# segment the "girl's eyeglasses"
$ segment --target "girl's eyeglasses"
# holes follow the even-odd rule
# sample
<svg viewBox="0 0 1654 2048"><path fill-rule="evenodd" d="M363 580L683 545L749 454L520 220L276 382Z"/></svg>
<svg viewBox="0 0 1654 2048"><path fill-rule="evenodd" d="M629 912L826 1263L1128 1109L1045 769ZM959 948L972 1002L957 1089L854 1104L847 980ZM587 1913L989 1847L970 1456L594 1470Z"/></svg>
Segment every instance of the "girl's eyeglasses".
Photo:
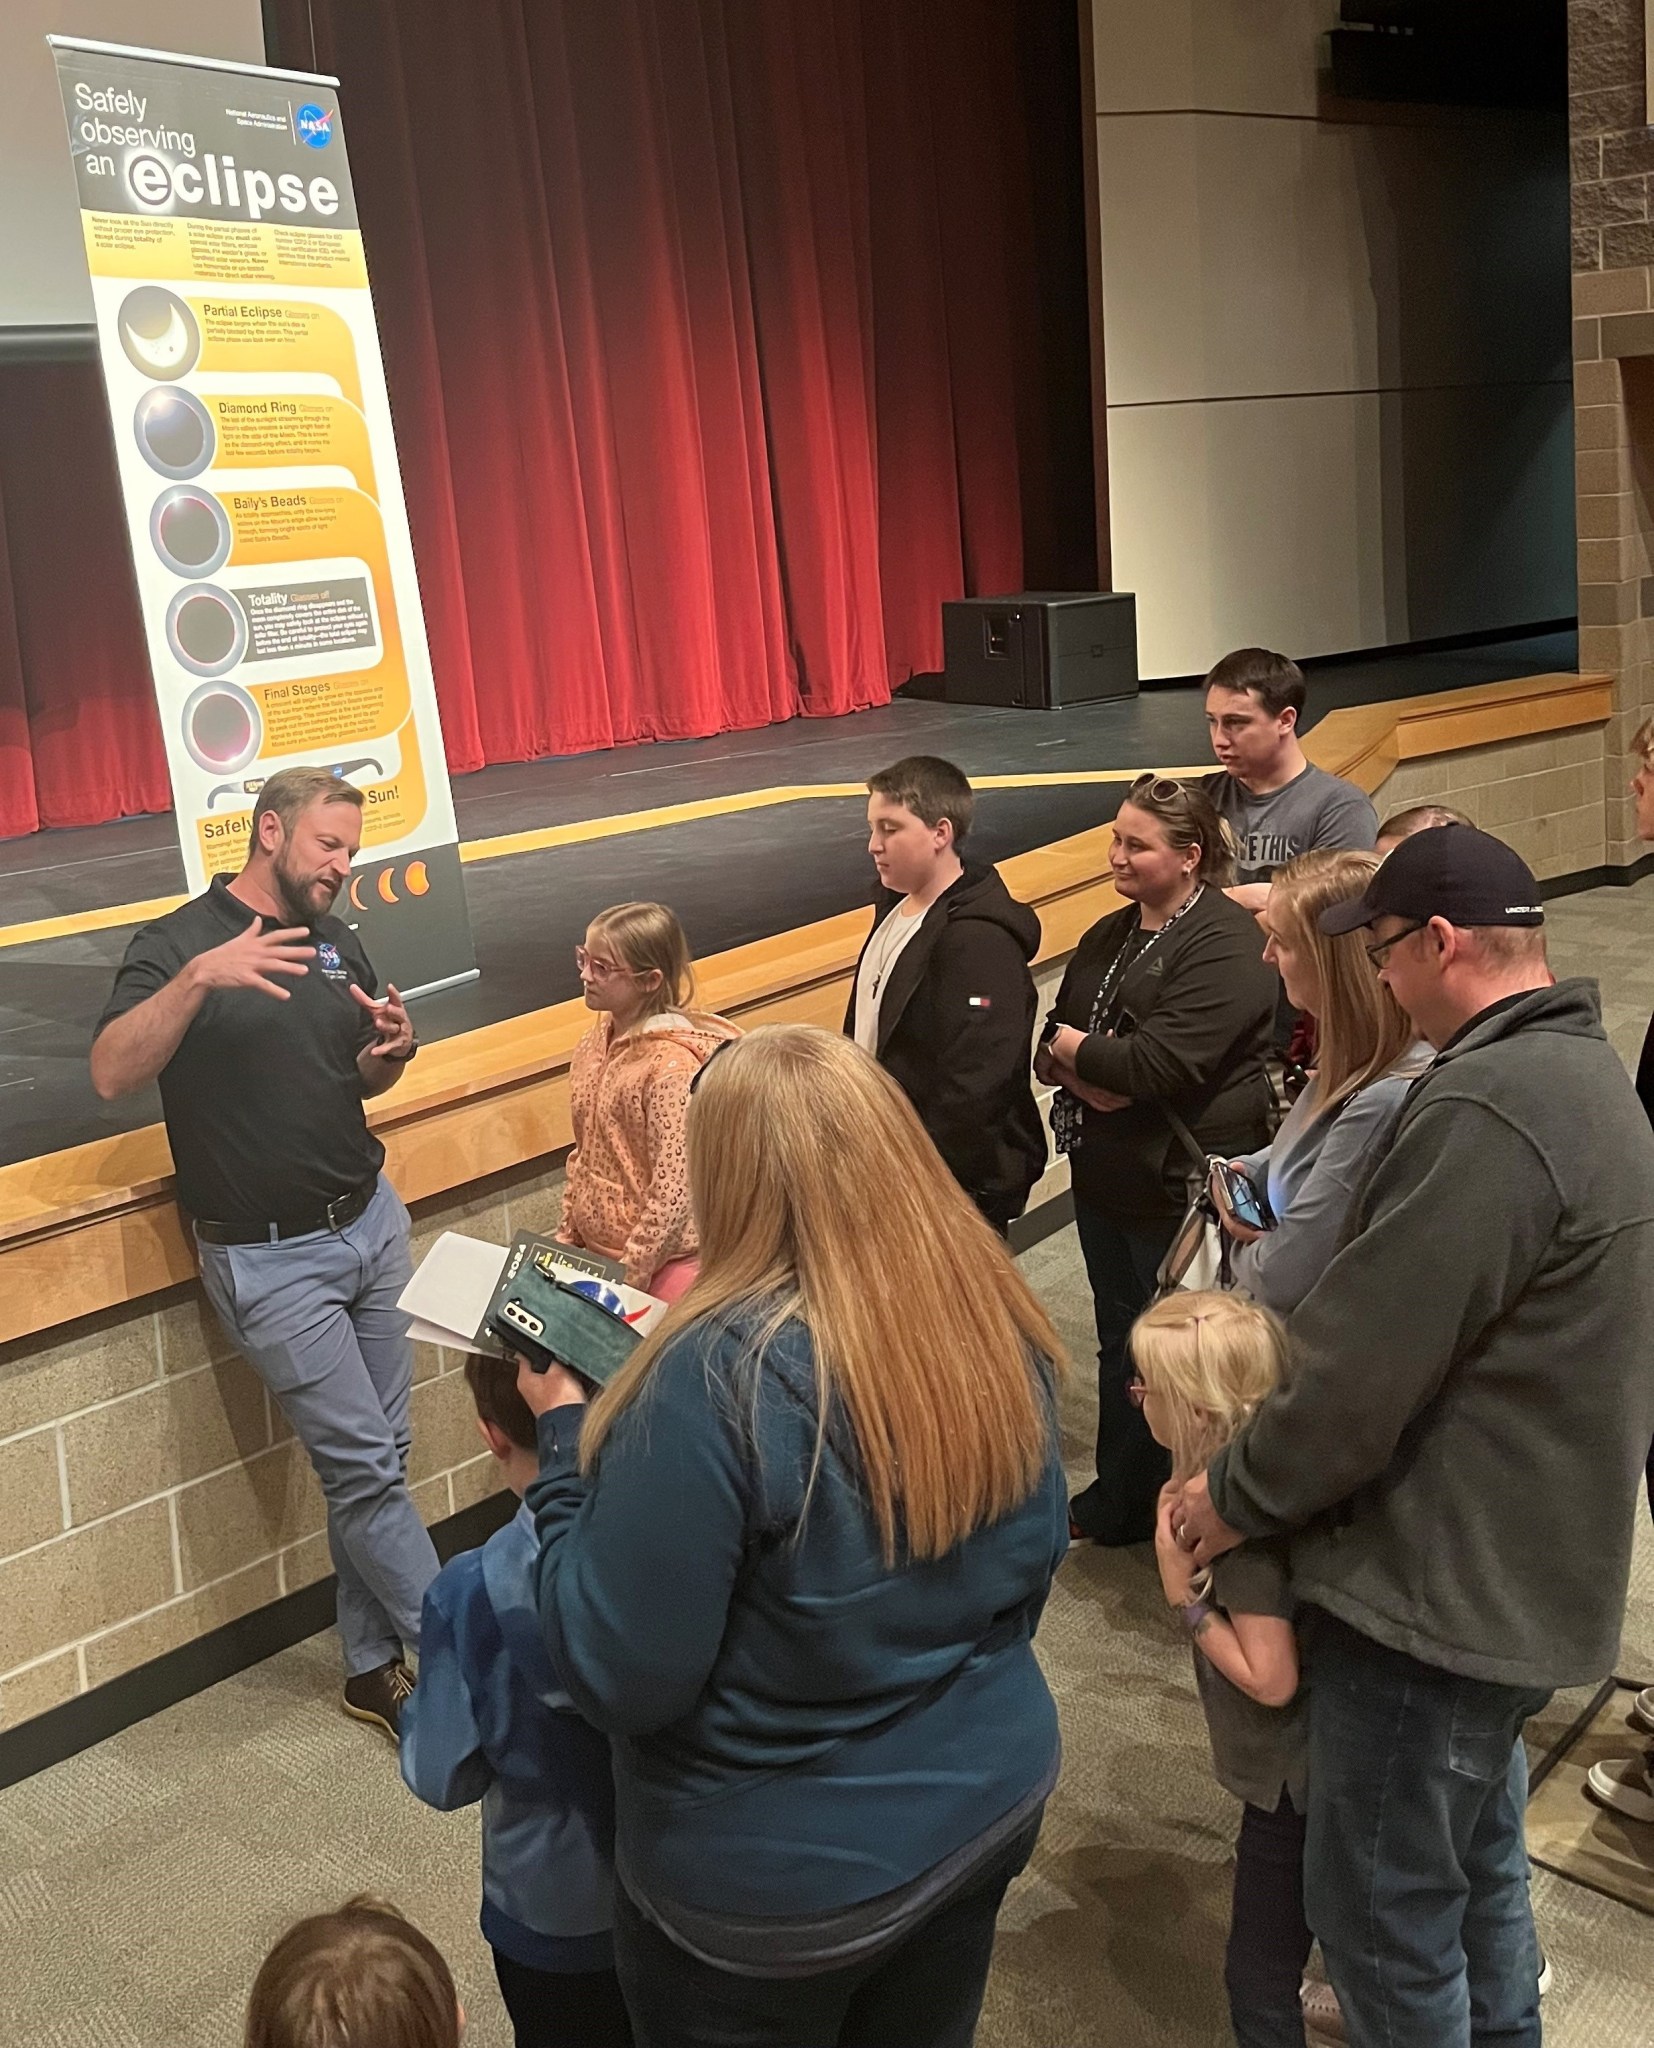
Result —
<svg viewBox="0 0 1654 2048"><path fill-rule="evenodd" d="M588 974L595 982L620 977L636 978L635 971L627 969L617 963L591 955L583 945L576 945L575 952L577 968L582 974Z"/></svg>
<svg viewBox="0 0 1654 2048"><path fill-rule="evenodd" d="M1141 1375L1135 1373L1128 1382L1126 1390L1130 1401L1137 1408L1142 1409L1148 1389Z"/></svg>

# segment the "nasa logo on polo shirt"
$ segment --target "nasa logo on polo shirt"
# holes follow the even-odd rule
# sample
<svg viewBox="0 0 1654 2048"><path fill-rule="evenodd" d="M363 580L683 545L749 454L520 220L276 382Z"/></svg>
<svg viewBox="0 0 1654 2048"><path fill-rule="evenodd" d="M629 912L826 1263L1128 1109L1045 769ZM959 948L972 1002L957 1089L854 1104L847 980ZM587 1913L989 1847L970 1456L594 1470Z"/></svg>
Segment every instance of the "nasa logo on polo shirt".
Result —
<svg viewBox="0 0 1654 2048"><path fill-rule="evenodd" d="M337 982L348 982L350 978L348 971L343 964L337 946L328 941L320 940L317 946L317 965L324 978Z"/></svg>

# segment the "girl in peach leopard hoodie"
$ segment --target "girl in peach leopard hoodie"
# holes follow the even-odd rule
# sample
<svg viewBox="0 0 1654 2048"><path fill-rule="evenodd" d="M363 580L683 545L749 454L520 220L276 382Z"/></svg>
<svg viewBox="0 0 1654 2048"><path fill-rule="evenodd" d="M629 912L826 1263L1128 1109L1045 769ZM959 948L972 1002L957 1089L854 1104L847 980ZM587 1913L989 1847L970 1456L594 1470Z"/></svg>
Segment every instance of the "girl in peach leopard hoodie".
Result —
<svg viewBox="0 0 1654 2048"><path fill-rule="evenodd" d="M693 967L685 934L674 913L657 903L628 903L604 911L592 920L577 956L587 1006L600 1014L575 1050L569 1079L575 1147L568 1160L558 1239L621 1263L627 1282L671 1301L694 1279L698 1249L690 1207L684 1139L690 1085L708 1056L740 1033L725 1018L693 1010Z"/></svg>

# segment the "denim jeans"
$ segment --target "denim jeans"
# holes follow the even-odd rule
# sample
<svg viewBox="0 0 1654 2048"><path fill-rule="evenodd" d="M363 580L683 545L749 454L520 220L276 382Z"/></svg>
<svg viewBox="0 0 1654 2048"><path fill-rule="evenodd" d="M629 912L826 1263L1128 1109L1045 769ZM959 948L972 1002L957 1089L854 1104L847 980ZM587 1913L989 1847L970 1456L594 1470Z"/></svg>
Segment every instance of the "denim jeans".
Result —
<svg viewBox="0 0 1654 2048"><path fill-rule="evenodd" d="M1467 2043L1539 2048L1538 1955L1531 1914L1524 1824L1528 1772L1520 1730L1550 1697L1547 1691L1464 1678L1381 1645L1325 1614L1311 1610L1306 1642L1310 1725L1309 1807L1305 1873L1307 1914L1341 2004L1352 2048L1466 2048Z"/></svg>
<svg viewBox="0 0 1654 2048"><path fill-rule="evenodd" d="M1127 1391L1131 1373L1125 1345L1132 1324L1153 1295L1157 1271L1177 1229L1177 1219L1128 1225L1076 1198L1076 1225L1093 1297L1098 1347L1098 1419L1095 1482L1074 1498L1071 1513L1083 1536L1110 1546L1151 1539L1159 1491L1170 1475L1170 1456L1154 1439Z"/></svg>
<svg viewBox="0 0 1654 2048"><path fill-rule="evenodd" d="M971 2048L992 1957L996 1920L1005 1892L1031 1855L1041 1826L1038 1816L984 1866L967 1885L887 1951L852 1967L791 1978L738 1977L691 1956L641 1913L618 1881L615 1890L615 1957L638 2048Z"/></svg>
<svg viewBox="0 0 1654 2048"><path fill-rule="evenodd" d="M347 1227L267 1244L224 1246L198 1243L203 1285L224 1329L262 1378L311 1459L325 1497L329 1546L338 1581L337 1616L348 1675L358 1675L417 1648L423 1593L438 1570L437 1554L406 1489L413 1359L406 1314L395 1305L411 1274L407 1211L383 1178L365 1211Z"/></svg>
<svg viewBox="0 0 1654 2048"><path fill-rule="evenodd" d="M1298 1991L1313 1942L1304 1914L1304 1819L1285 1792L1273 1812L1246 1802L1236 1848L1232 1912L1225 1967L1232 2028L1238 2048L1304 2048L1305 2034Z"/></svg>

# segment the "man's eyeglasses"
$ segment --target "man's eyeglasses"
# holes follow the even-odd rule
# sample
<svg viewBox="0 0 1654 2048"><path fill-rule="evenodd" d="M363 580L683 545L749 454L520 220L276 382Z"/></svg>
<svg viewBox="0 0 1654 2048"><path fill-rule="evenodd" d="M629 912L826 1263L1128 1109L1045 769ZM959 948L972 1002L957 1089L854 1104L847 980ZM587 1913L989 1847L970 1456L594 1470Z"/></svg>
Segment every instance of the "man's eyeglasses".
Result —
<svg viewBox="0 0 1654 2048"><path fill-rule="evenodd" d="M1364 947L1367 956L1375 968L1382 969L1385 965L1392 949L1407 938L1426 928L1429 920L1422 920L1412 924L1387 939Z"/></svg>
<svg viewBox="0 0 1654 2048"><path fill-rule="evenodd" d="M617 963L590 954L584 946L576 945L575 956L578 971L589 975L595 982L618 977L636 978L634 971L626 969Z"/></svg>

